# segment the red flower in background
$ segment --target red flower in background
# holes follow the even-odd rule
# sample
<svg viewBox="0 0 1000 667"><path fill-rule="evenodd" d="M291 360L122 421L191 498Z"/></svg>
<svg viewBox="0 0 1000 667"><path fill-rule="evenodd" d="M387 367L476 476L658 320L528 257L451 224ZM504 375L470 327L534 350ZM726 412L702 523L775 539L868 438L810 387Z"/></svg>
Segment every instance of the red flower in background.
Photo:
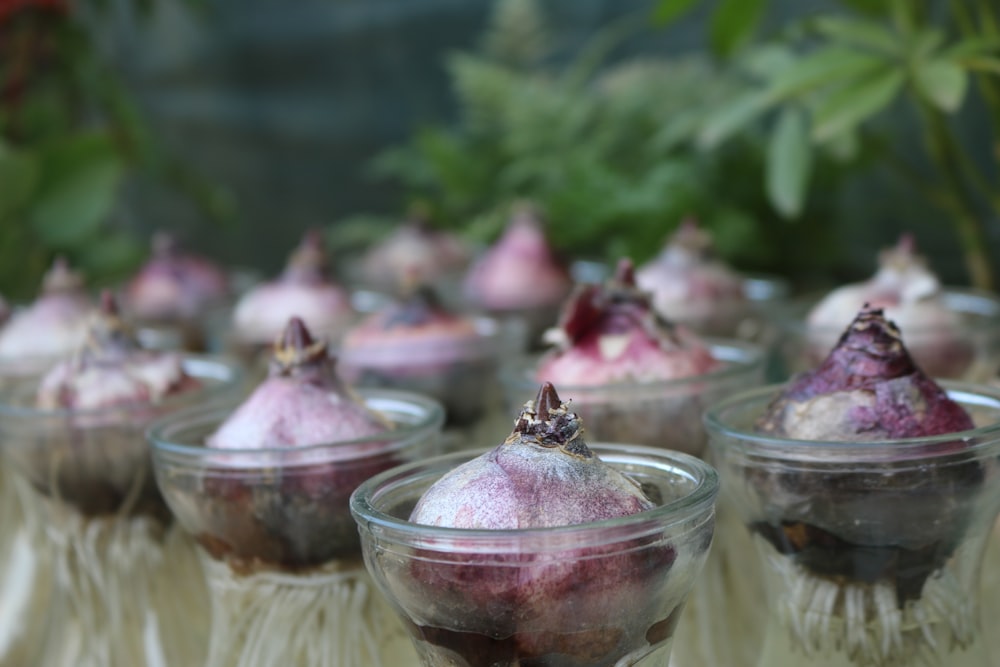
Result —
<svg viewBox="0 0 1000 667"><path fill-rule="evenodd" d="M68 9L68 0L0 0L0 25L9 17L21 11L29 9L34 9L46 11L53 11L59 13L65 13Z"/></svg>

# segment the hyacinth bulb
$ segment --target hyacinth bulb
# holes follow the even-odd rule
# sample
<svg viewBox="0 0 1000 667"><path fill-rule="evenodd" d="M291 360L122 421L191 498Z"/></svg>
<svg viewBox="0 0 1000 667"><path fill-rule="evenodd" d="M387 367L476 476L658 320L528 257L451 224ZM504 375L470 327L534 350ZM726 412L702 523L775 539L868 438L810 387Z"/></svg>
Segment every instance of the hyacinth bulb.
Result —
<svg viewBox="0 0 1000 667"><path fill-rule="evenodd" d="M614 664L637 646L652 640L648 623L659 628L659 620L646 609L650 576L665 577L677 557L673 547L664 543L644 551L636 545L637 551L617 546L582 546L555 553L538 553L527 547L523 553L439 552L412 560L408 589L427 605L427 618L449 615L462 627L493 627L492 636L425 627L420 632L430 643L447 647L456 665L564 664L573 666ZM418 524L463 529L509 531L571 526L633 515L655 507L635 481L601 461L584 442L582 421L559 397L551 384L543 385L535 399L526 403L504 443L444 475L421 496L409 519ZM626 599L638 617L630 620L617 618ZM573 618L564 617L567 604L573 606ZM643 627L630 627L640 618Z"/></svg>
<svg viewBox="0 0 1000 667"><path fill-rule="evenodd" d="M351 492L364 479L399 462L390 442L378 439L393 427L385 417L369 408L338 376L324 341L314 339L301 318L292 318L275 344L268 377L204 442L213 452L202 490L194 490L192 497L205 529L198 539L214 557L236 563L265 563L280 567L296 568L322 564L336 555L357 550L357 539L347 502Z"/></svg>
<svg viewBox="0 0 1000 667"><path fill-rule="evenodd" d="M636 443L700 454L706 441L700 419L703 404L736 385L751 381L756 372L756 363L743 364L755 354L729 364L716 357L717 347L710 347L683 326L668 322L652 308L649 294L637 288L630 260L621 260L613 277L603 285L581 285L562 310L559 325L544 336L553 346L529 373L536 382L549 381L558 384L590 427L594 437L607 441Z"/></svg>
<svg viewBox="0 0 1000 667"><path fill-rule="evenodd" d="M37 407L48 410L63 409L83 411L159 403L168 396L200 387L200 382L186 374L179 354L142 350L121 318L115 300L108 291L101 295L100 309L91 315L87 329L85 343L71 358L60 363L48 372L42 380L37 396Z"/></svg>
<svg viewBox="0 0 1000 667"><path fill-rule="evenodd" d="M496 376L499 352L497 323L489 318L469 316L453 312L444 307L431 288L423 286L372 314L345 335L340 352L340 364L343 375L356 386L404 389L433 397L445 405L449 425L470 425L481 417L493 394L483 386Z"/></svg>
<svg viewBox="0 0 1000 667"><path fill-rule="evenodd" d="M539 363L536 379L566 385L582 386L667 380L706 374L720 365L706 345L684 328L669 323L653 309L649 293L639 290L631 262L624 258L619 264L612 279L603 285L586 285L579 287L563 309L558 327L546 336L556 347Z"/></svg>
<svg viewBox="0 0 1000 667"><path fill-rule="evenodd" d="M903 343L899 328L887 319L882 308L865 307L852 322L837 344L820 366L796 379L771 406L757 426L763 432L803 440L846 441L872 441L922 437L957 432L974 428L971 419L961 406L949 399L945 391L916 365Z"/></svg>
<svg viewBox="0 0 1000 667"><path fill-rule="evenodd" d="M514 311L550 307L559 303L571 289L571 280L567 269L556 257L544 233L540 216L534 208L524 205L517 208L500 239L475 262L466 278L465 287L466 296L473 303L491 311Z"/></svg>
<svg viewBox="0 0 1000 667"><path fill-rule="evenodd" d="M455 236L432 228L423 216L414 216L394 229L392 233L373 247L365 256L362 269L367 283L390 290L397 289L399 285L412 281L423 283L435 283L448 272L462 268L470 260L470 252L464 243Z"/></svg>
<svg viewBox="0 0 1000 667"><path fill-rule="evenodd" d="M187 373L178 354L140 349L129 329L122 320L110 291L102 293L100 307L89 315L84 344L43 376L33 397L37 418L46 424L33 447L19 447L9 450L12 458L23 468L39 491L71 505L84 516L98 516L116 512L152 515L163 519L166 513L151 477L147 474L148 456L140 435L133 431L165 410L174 397L201 389L203 382Z"/></svg>
<svg viewBox="0 0 1000 667"><path fill-rule="evenodd" d="M746 308L743 278L715 257L711 236L692 219L683 222L667 242L660 254L637 271L637 282L640 287L652 293L654 306L660 313L674 321L685 323L698 330L714 333L733 333L725 330L731 323L739 320Z"/></svg>
<svg viewBox="0 0 1000 667"><path fill-rule="evenodd" d="M823 471L837 450L817 452L814 468L805 462L799 470L781 468L753 473L752 481L769 499L779 521L754 526L777 549L820 576L860 578L867 582L891 580L900 606L918 596L927 578L947 561L963 537L969 506L962 499L976 492L984 477L979 463L973 461L950 465L894 468L892 448L911 439L965 432L975 428L971 417L915 364L902 341L900 330L877 308L865 308L859 313L821 366L791 382L757 421L759 433L797 440L870 444L871 448L885 447L883 464L870 464L853 471ZM933 452L939 455L958 453L966 446L961 437L936 443Z"/></svg>
<svg viewBox="0 0 1000 667"><path fill-rule="evenodd" d="M344 354L360 352L369 360L369 365L380 366L401 375L426 372L429 366L436 370L444 370L449 365L467 356L479 342L480 338L474 319L451 312L443 306L432 289L425 286L411 291L406 297L390 304L368 317L345 335L343 343Z"/></svg>
<svg viewBox="0 0 1000 667"><path fill-rule="evenodd" d="M604 463L590 451L583 439L583 423L558 396L552 383L544 383L535 400L525 404L511 433L500 446L456 469L439 480L423 495L410 516L412 522L445 527L498 530L565 526L629 515L654 507L636 482ZM525 590L526 595L544 595L545 591Z"/></svg>
<svg viewBox="0 0 1000 667"><path fill-rule="evenodd" d="M206 442L207 446L220 449L245 449L288 448L359 439L384 431L388 428L384 420L365 406L341 380L335 371L335 361L329 356L326 342L314 339L301 318L291 318L275 345L268 376Z"/></svg>
<svg viewBox="0 0 1000 667"><path fill-rule="evenodd" d="M865 282L847 285L833 291L814 306L807 316L807 333L813 346L825 350L833 344L840 329L865 304L884 309L886 316L908 335L909 347L924 369L933 377L960 377L968 367L975 351L971 342L962 337L963 317L947 304L942 286L936 275L930 271L924 258L917 253L915 241L911 235L903 235L896 246L882 251L879 256L879 267L874 276Z"/></svg>
<svg viewBox="0 0 1000 667"><path fill-rule="evenodd" d="M49 272L45 275L40 296L28 307L16 313L0 331L0 359L18 362L28 359L50 359L65 356L81 345L86 335L87 319L94 307L85 291L82 277L71 269L63 258L57 258Z"/></svg>
<svg viewBox="0 0 1000 667"><path fill-rule="evenodd" d="M306 234L301 243L292 254L283 273L276 280L257 286L245 294L236 305L233 320L234 329L240 340L252 343L267 344L279 337L290 318L297 317L302 319L316 335L329 338L338 336L353 315L349 297L345 290L331 281L328 275L328 259L321 234L314 229Z"/></svg>
<svg viewBox="0 0 1000 667"><path fill-rule="evenodd" d="M175 238L168 234L160 232L153 237L151 258L139 270L126 286L124 304L129 313L140 319L149 320L188 320L204 313L207 307L224 299L229 293L228 279L224 271L206 258L190 253L183 252Z"/></svg>

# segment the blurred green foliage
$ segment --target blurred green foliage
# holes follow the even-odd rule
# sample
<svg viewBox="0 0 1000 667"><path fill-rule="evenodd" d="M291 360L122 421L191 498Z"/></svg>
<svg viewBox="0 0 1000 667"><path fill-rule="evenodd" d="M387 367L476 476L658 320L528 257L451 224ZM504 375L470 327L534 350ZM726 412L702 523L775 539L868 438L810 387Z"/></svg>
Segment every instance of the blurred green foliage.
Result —
<svg viewBox="0 0 1000 667"><path fill-rule="evenodd" d="M799 216L810 193L826 183L814 174L815 154L827 150L848 158L862 146L875 151L877 159L907 186L908 194L937 210L942 220L949 221L963 248L968 275L976 286L991 288L997 283L989 249L989 226L1000 227L1000 9L993 0L842 0L836 8L782 25L776 33L747 45L769 3L764 0L747 1L739 8L727 0L712 3L675 0L660 0L652 16L662 25L676 20L699 5L714 4L709 42L730 71L740 70L746 58L765 58L769 64L746 78L730 100L708 115L698 131L701 146L712 151L751 132L764 132L767 144L764 185L769 201L789 219ZM972 105L986 110L989 136L976 137L974 146L960 137L961 112ZM913 122L920 141L891 132L899 122ZM974 149L986 145L993 148L975 155ZM912 155L915 146L921 154L916 165Z"/></svg>
<svg viewBox="0 0 1000 667"><path fill-rule="evenodd" d="M23 300L35 294L41 275L56 255L63 255L84 271L92 285L108 284L122 278L147 252L122 224L114 224L113 216L125 178L140 171L154 178L175 183L210 205L214 193L162 154L143 126L140 114L120 84L112 65L101 59L86 21L99 21L108 8L102 0L18 0L0 6L0 274L0 295ZM149 3L136 0L136 7L147 12L153 9Z"/></svg>
<svg viewBox="0 0 1000 667"><path fill-rule="evenodd" d="M498 235L512 200L525 198L537 201L547 213L551 238L559 248L572 254L608 259L628 255L640 262L652 256L683 217L694 216L713 232L721 255L747 269L774 270L801 275L824 270L836 257L833 201L821 191L797 205L815 224L809 229L784 222L758 181L770 152L764 132L750 132L708 151L700 138L705 120L743 93L754 69L766 66L759 58L747 59L738 69L721 68L704 56L634 58L612 62L611 55L623 41L648 25L648 15L628 16L597 35L568 63L553 58L539 3L534 0L501 0L479 51L456 53L446 61L460 113L455 125L419 128L408 143L379 155L370 166L373 177L402 183L411 199L430 209L437 224L461 230L475 241L489 241ZM846 160L829 151L804 157L832 184L864 156L854 152ZM335 224L334 240L356 242L362 219L369 230L383 231L392 221L374 223L371 215Z"/></svg>

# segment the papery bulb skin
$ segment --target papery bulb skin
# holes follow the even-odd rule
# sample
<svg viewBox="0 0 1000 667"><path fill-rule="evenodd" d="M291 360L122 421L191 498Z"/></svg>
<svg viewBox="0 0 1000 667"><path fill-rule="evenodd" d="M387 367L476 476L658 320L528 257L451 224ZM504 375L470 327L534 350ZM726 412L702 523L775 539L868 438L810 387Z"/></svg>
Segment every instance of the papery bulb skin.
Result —
<svg viewBox="0 0 1000 667"><path fill-rule="evenodd" d="M252 568L255 562L281 568L298 569L319 565L339 554L353 554L357 549L357 534L348 510L348 498L356 486L371 476L400 462L389 444L376 438L393 427L382 415L368 408L338 376L324 341L314 339L302 319L292 317L275 345L268 378L206 439L206 446L220 452L204 481L204 492L193 494L208 530L197 538L214 557L227 560L232 566Z"/></svg>
<svg viewBox="0 0 1000 667"><path fill-rule="evenodd" d="M183 251L174 237L164 232L159 232L152 238L152 253L150 259L141 267L125 287L123 304L126 311L139 320L157 322L187 322L205 314L207 309L222 302L229 294L228 278L223 270L204 257Z"/></svg>
<svg viewBox="0 0 1000 667"><path fill-rule="evenodd" d="M658 312L672 321L684 324L700 333L716 335L733 335L747 312L748 307L743 278L715 257L711 237L692 218L681 223L657 257L638 269L636 276L639 287L652 293L654 306Z"/></svg>
<svg viewBox="0 0 1000 667"><path fill-rule="evenodd" d="M307 233L298 247L292 254L284 271L278 279L257 286L249 291L239 300L234 310L233 324L236 335L243 342L254 344L268 344L280 335L290 318L300 317L315 335L329 339L338 337L353 316L349 296L345 290L328 278L328 259L321 234L314 230Z"/></svg>
<svg viewBox="0 0 1000 667"><path fill-rule="evenodd" d="M368 251L364 259L362 269L366 283L386 291L393 291L406 281L415 281L422 284L437 284L448 272L462 269L470 259L470 250L458 237L432 228L423 216L413 216Z"/></svg>
<svg viewBox="0 0 1000 667"><path fill-rule="evenodd" d="M613 613L626 598L634 609L645 609L648 578L665 576L677 556L673 547L664 545L641 557L626 549L592 546L551 553L462 553L461 549L414 560L406 588L419 598L426 596L427 618L452 614L460 626L481 626L484 616L497 631L493 638L425 626L419 630L426 641L445 647L454 654L454 665L562 664L576 666L614 664L645 640L649 627L634 628ZM562 403L551 384L543 385L534 401L526 403L504 443L444 475L425 492L410 515L411 522L435 526L479 530L521 530L574 525L632 515L655 507L636 482L600 460L585 443L583 423L567 404ZM574 608L573 618L563 617L567 603Z"/></svg>
<svg viewBox="0 0 1000 667"><path fill-rule="evenodd" d="M693 390L668 386L668 382L708 376L723 369L723 363L714 357L709 347L685 327L670 323L654 310L649 293L638 289L631 261L625 259L620 262L613 277L603 285L581 285L564 306L558 327L548 332L545 338L556 345L540 361L534 373L535 380L557 383L573 402L574 407L591 426L596 438L608 441L630 442L700 453L705 441L700 421L699 397Z"/></svg>
<svg viewBox="0 0 1000 667"><path fill-rule="evenodd" d="M68 432L46 440L45 445L16 452L15 457L29 472L29 476L40 491L70 505L86 516L100 516L115 513L148 514L165 521L167 513L148 468L149 455L141 436L132 431L157 416L174 397L201 389L203 383L186 372L178 354L141 349L120 316L116 302L109 292L103 292L99 309L92 312L88 320L85 342L72 356L53 367L40 381L35 398L35 408L64 415Z"/></svg>
<svg viewBox="0 0 1000 667"><path fill-rule="evenodd" d="M405 389L432 396L445 405L449 423L453 425L471 423L482 414L486 394L482 385L495 375L497 360L495 323L453 312L444 307L431 287L421 286L369 316L346 333L340 351L341 372L353 385Z"/></svg>
<svg viewBox="0 0 1000 667"><path fill-rule="evenodd" d="M899 329L886 318L882 309L866 307L860 312L821 366L792 381L758 420L755 428L762 434L804 441L862 443L884 450L884 463L867 463L848 473L823 467L836 453L817 449L815 465L806 461L794 469L777 468L752 474L750 481L768 495L772 518L753 527L781 551L821 576L860 578L869 583L889 578L895 585L899 606L919 596L926 578L939 569L961 541L970 511L964 499L983 483L983 471L977 462L894 469L892 449L900 440L957 434L932 446L940 455L959 453L966 445L959 434L975 428L972 417L916 365L903 343Z"/></svg>
<svg viewBox="0 0 1000 667"><path fill-rule="evenodd" d="M836 340L836 333L865 305L883 309L887 318L891 319L902 331L908 332L909 348L924 370L932 377L960 377L968 366L974 353L969 344L957 335L963 325L959 314L951 310L943 298L943 288L936 275L930 271L924 258L917 253L915 241L911 235L903 235L896 246L882 251L879 255L879 269L867 282L847 285L830 292L808 313L806 325L810 341L819 358Z"/></svg>
<svg viewBox="0 0 1000 667"><path fill-rule="evenodd" d="M18 363L34 359L41 360L54 360L69 354L83 343L86 335L87 319L94 307L85 291L82 277L71 269L64 259L58 257L44 279L41 294L31 306L15 314L0 331L0 361Z"/></svg>
<svg viewBox="0 0 1000 667"><path fill-rule="evenodd" d="M555 307L571 289L571 280L567 269L556 257L543 231L540 217L534 208L522 206L517 209L502 236L488 251L475 262L466 278L465 293L470 302L490 311L515 311Z"/></svg>

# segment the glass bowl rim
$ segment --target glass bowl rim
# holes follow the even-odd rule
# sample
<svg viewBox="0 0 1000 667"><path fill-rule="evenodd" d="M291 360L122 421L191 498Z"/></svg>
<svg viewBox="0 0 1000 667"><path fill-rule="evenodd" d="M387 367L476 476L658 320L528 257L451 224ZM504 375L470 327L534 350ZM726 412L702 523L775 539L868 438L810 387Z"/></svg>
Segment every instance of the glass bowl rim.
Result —
<svg viewBox="0 0 1000 667"><path fill-rule="evenodd" d="M446 527L419 524L390 515L375 506L374 500L380 491L404 485L415 478L412 473L420 469L431 469L454 463L440 471L445 472L492 449L488 447L454 452L400 465L375 475L360 484L351 494L350 509L357 524L370 532L377 526L380 541L412 544L434 552L436 544L459 541L466 547L462 552L479 553L522 553L525 540L536 540L549 546L540 550L560 550L589 547L626 541L657 534L702 515L712 515L719 488L719 476L715 468L701 459L682 452L645 446L620 443L594 442L587 445L610 465L631 463L659 469L666 474L691 479L696 484L689 493L645 511L622 517L555 527L493 530ZM605 537L600 541L593 540L595 536ZM592 539L579 539L588 535Z"/></svg>
<svg viewBox="0 0 1000 667"><path fill-rule="evenodd" d="M174 405L182 405L197 397L201 399L202 404L211 403L228 391L240 386L245 378L245 370L242 364L232 359L220 356L179 352L182 364L187 372L197 379L218 378L218 383L167 396L158 402L130 405L120 405L82 410L70 408L43 409L28 405L16 405L0 401L0 418L49 418L84 419L88 417L122 413L126 414L141 410L169 408ZM9 391L0 391L0 396L9 395ZM37 377L41 381L41 376L25 376L25 381L31 377ZM56 365L68 359L64 358L56 361ZM196 370L208 371L199 374Z"/></svg>
<svg viewBox="0 0 1000 667"><path fill-rule="evenodd" d="M1000 448L1000 419L993 423L963 431L932 436L860 442L798 439L757 433L733 426L722 415L736 407L758 403L764 405L786 387L789 383L776 383L734 393L711 406L702 415L710 446L720 436L752 445L754 456L778 460L795 460L804 462L825 464L844 463L894 463L979 454L985 449ZM1000 412L1000 387L957 381L944 380L938 382L952 400L969 405L994 406ZM970 442L983 439L969 447L956 450L947 450L938 446L960 440ZM837 456L818 457L818 453L823 449L837 451Z"/></svg>
<svg viewBox="0 0 1000 667"><path fill-rule="evenodd" d="M644 392L688 386L700 383L724 381L759 370L763 370L767 361L768 353L764 347L755 343L732 339L705 337L700 340L708 347L714 359L724 362L722 366L707 373L673 379L644 382L628 381L602 384L586 385L554 383L559 394L570 399L575 393L586 394L612 389L623 392ZM536 388L544 382L527 375L536 370L538 362L550 352L542 352L541 354L523 355L513 363L503 366L500 370L501 383L510 388Z"/></svg>
<svg viewBox="0 0 1000 667"><path fill-rule="evenodd" d="M409 391L382 389L352 389L367 402L383 400L412 406L424 412L420 420L385 432L360 438L306 445L259 448L211 448L204 445L177 442L165 435L173 428L181 428L194 422L218 424L236 409L236 405L200 405L188 407L160 418L151 423L145 431L145 438L155 454L179 459L198 460L221 456L242 457L248 460L257 457L263 458L320 452L372 443L394 442L395 447L378 450L380 454L397 449L412 440L417 440L441 431L445 417L445 409L438 400ZM218 467L237 469L256 469L251 465L244 463ZM273 461L267 463L265 467L274 467Z"/></svg>
<svg viewBox="0 0 1000 667"><path fill-rule="evenodd" d="M950 286L942 286L940 294L947 304L954 301L973 303L989 307L980 309L972 308L959 309L949 308L950 311L975 316L970 321L964 322L958 327L951 325L919 326L908 326L902 333L904 345L908 336L914 336L924 333L955 329L961 330L968 329L977 330L993 328L1000 325L1000 296L981 289ZM807 318L809 314L830 292L821 293L817 292L786 300L781 306L785 315L775 317L775 323L779 329L792 334L802 336L809 334L818 335L841 335L851 323L846 321L842 326L824 325L810 325ZM860 285L864 283L852 283L848 286Z"/></svg>
<svg viewBox="0 0 1000 667"><path fill-rule="evenodd" d="M498 356L501 352L500 340L503 332L503 328L498 318L482 314L458 312L454 314L461 318L472 322L475 326L476 336L466 341L460 341L456 349L463 353L455 361L460 362L472 360L487 359ZM392 342L378 341L374 344L364 344L355 347L346 345L349 335L373 315L367 316L355 325L347 329L337 344L331 346L330 353L341 365L366 367L379 365L370 363L379 352L395 344ZM454 345L452 342L421 338L406 340L404 345L420 348ZM419 358L411 362L415 365L420 365Z"/></svg>

